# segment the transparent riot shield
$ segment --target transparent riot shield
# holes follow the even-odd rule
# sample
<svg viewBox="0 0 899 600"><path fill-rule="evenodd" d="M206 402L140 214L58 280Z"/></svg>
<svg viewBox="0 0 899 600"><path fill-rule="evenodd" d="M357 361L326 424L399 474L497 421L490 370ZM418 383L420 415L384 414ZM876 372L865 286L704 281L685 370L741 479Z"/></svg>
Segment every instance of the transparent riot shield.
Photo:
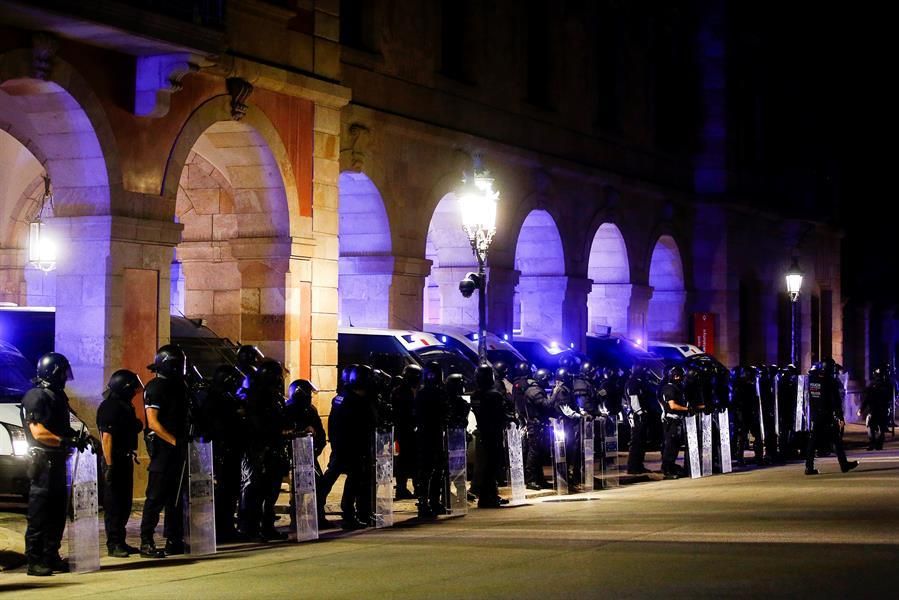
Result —
<svg viewBox="0 0 899 600"><path fill-rule="evenodd" d="M554 487L557 495L568 495L568 474L566 454L566 439L564 426L561 420L557 419L551 419L553 459L553 467Z"/></svg>
<svg viewBox="0 0 899 600"><path fill-rule="evenodd" d="M799 375L797 378L797 394L795 408L794 431L808 431L807 417L808 413L807 408L807 375Z"/></svg>
<svg viewBox="0 0 899 600"><path fill-rule="evenodd" d="M375 487L374 518L376 528L392 527L394 523L393 503L395 482L394 475L394 439L393 428L383 431L376 431L374 443L375 476L374 483Z"/></svg>
<svg viewBox="0 0 899 600"><path fill-rule="evenodd" d="M721 467L722 473L732 473L732 460L729 416L729 412L726 408L718 413L719 427L719 442L721 461Z"/></svg>
<svg viewBox="0 0 899 600"><path fill-rule="evenodd" d="M447 430L446 436L448 464L447 477L447 507L450 515L457 516L465 516L468 511L466 478L467 472L467 457L466 430L462 428L452 428Z"/></svg>
<svg viewBox="0 0 899 600"><path fill-rule="evenodd" d="M97 455L89 448L83 451L75 453L68 458L68 471L71 493L71 505L69 514L68 531L69 564L72 572L81 573L95 571L100 569L98 510Z"/></svg>
<svg viewBox="0 0 899 600"><path fill-rule="evenodd" d="M764 410L761 399L760 382L758 378L756 378L756 391L758 407L758 414L760 438L760 445L764 445L766 436L764 418ZM756 457L758 461L761 457Z"/></svg>
<svg viewBox="0 0 899 600"><path fill-rule="evenodd" d="M524 503L526 499L525 488L521 433L517 425L513 423L508 426L505 433L505 438L508 452L509 478L512 497L509 505L519 505Z"/></svg>
<svg viewBox="0 0 899 600"><path fill-rule="evenodd" d="M712 436L712 417L710 414L702 413L699 416L701 427L701 476L708 476L713 474L713 456L712 447L713 443Z"/></svg>
<svg viewBox="0 0 899 600"><path fill-rule="evenodd" d="M778 375L774 381L774 425L776 438L779 446L782 444L779 420L779 388L780 376Z"/></svg>
<svg viewBox="0 0 899 600"><path fill-rule="evenodd" d="M594 480L595 424L593 418L583 418L580 420L582 453L581 464L581 483L583 491L588 492L594 490Z"/></svg>
<svg viewBox="0 0 899 600"><path fill-rule="evenodd" d="M315 457L313 438L310 434L302 437L297 437L292 440L292 473L296 530L296 542L315 540L319 538L316 496Z"/></svg>
<svg viewBox="0 0 899 600"><path fill-rule="evenodd" d="M216 550L216 539L213 474L213 443L194 440L188 444L187 483L188 498L185 508L185 518L187 553L193 555L213 554Z"/></svg>
<svg viewBox="0 0 899 600"><path fill-rule="evenodd" d="M687 446L687 454L685 457L685 461L689 466L691 478L697 478L701 477L700 451L697 428L697 420L696 416L685 416L684 419L686 428Z"/></svg>
<svg viewBox="0 0 899 600"><path fill-rule="evenodd" d="M603 489L618 487L620 474L618 460L618 428L617 417L613 415L600 417L600 421L602 429L602 466L601 477Z"/></svg>

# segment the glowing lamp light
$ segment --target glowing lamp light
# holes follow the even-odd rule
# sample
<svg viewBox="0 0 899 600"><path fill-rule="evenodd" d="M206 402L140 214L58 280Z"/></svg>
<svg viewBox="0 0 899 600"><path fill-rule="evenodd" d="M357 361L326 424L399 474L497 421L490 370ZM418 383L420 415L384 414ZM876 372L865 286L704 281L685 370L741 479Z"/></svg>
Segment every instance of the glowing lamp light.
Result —
<svg viewBox="0 0 899 600"><path fill-rule="evenodd" d="M786 275L786 280L787 290L793 302L797 301L800 293L803 278L803 274L798 264L796 257L794 257L791 265Z"/></svg>
<svg viewBox="0 0 899 600"><path fill-rule="evenodd" d="M43 220L47 216L52 216L53 198L50 189L50 177L44 176L45 190L41 202L40 208L34 220L29 223L28 252L28 261L34 267L44 272L50 272L56 268L57 260L57 245L48 232L46 225Z"/></svg>
<svg viewBox="0 0 899 600"><path fill-rule="evenodd" d="M509 339L509 335L507 334L503 334L503 339L504 341L508 341Z"/></svg>
<svg viewBox="0 0 899 600"><path fill-rule="evenodd" d="M558 349L559 347L559 346L558 342L553 340L553 341L550 342L550 345L552 349Z"/></svg>
<svg viewBox="0 0 899 600"><path fill-rule="evenodd" d="M570 346L571 349L574 349L575 345L572 341L569 346Z"/></svg>

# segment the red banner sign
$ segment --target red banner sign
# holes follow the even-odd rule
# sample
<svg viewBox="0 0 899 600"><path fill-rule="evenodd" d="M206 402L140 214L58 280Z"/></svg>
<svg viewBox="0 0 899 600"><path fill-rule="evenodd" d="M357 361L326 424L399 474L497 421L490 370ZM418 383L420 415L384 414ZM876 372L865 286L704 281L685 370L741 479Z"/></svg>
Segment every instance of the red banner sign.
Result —
<svg viewBox="0 0 899 600"><path fill-rule="evenodd" d="M694 343L706 353L712 355L715 353L715 321L716 317L715 313L694 313Z"/></svg>

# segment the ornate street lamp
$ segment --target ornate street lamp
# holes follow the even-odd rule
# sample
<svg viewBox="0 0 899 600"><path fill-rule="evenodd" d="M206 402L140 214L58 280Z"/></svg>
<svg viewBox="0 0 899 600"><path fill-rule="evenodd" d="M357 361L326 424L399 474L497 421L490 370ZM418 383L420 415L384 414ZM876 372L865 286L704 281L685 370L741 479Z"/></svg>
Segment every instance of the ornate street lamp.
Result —
<svg viewBox="0 0 899 600"><path fill-rule="evenodd" d="M791 265L786 275L786 283L791 302L791 363L797 366L797 362L799 354L799 341L797 329L798 311L798 302L803 278L803 274L798 264L797 258L793 257Z"/></svg>
<svg viewBox="0 0 899 600"><path fill-rule="evenodd" d="M476 288L478 292L478 353L481 360L486 359L486 278L485 265L489 249L496 232L496 216L499 193L493 189L494 180L486 169L482 168L481 157L475 155L473 174L466 173L463 177L462 186L457 194L460 203L463 228L469 239L473 253L478 262L478 273L468 273L460 284L460 292L466 297L470 297Z"/></svg>
<svg viewBox="0 0 899 600"><path fill-rule="evenodd" d="M45 188L41 201L40 208L34 220L29 223L28 252L28 262L34 267L44 272L50 272L56 268L57 258L57 249L55 241L48 235L44 217L52 216L53 206L53 199L50 189L50 180L48 176L43 176Z"/></svg>

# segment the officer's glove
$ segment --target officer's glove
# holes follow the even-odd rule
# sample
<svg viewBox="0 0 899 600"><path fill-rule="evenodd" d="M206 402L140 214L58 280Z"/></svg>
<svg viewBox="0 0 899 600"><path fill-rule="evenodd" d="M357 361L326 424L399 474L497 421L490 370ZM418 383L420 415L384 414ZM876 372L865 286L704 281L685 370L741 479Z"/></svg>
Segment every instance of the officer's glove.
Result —
<svg viewBox="0 0 899 600"><path fill-rule="evenodd" d="M111 464L107 464L105 472L105 479L107 483L112 483L115 479L115 475L114 477L115 470Z"/></svg>
<svg viewBox="0 0 899 600"><path fill-rule="evenodd" d="M568 406L567 405L563 405L560 409L564 416L569 417L567 418L572 418L574 417L576 413Z"/></svg>

